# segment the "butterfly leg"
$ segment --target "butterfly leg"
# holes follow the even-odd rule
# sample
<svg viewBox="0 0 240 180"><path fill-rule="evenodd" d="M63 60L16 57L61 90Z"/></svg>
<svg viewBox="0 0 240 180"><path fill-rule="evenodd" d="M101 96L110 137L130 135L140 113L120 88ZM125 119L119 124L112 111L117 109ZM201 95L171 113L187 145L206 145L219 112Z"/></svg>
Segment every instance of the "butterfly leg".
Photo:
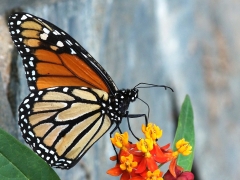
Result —
<svg viewBox="0 0 240 180"><path fill-rule="evenodd" d="M118 125L118 129L121 134L123 134L119 126Z"/></svg>
<svg viewBox="0 0 240 180"><path fill-rule="evenodd" d="M110 138L112 138L112 135L118 128L121 134L122 133L119 126L120 123L116 123L116 125L112 131L110 133ZM119 163L118 154L115 146L112 144L114 150L117 158L117 163Z"/></svg>
<svg viewBox="0 0 240 180"><path fill-rule="evenodd" d="M128 110L126 115L128 115L125 117L134 118L144 117L145 119L145 123L146 127L148 123L148 119L146 115L147 114L128 114Z"/></svg>
<svg viewBox="0 0 240 180"><path fill-rule="evenodd" d="M134 118L145 117L145 123L147 127L148 121L146 114L128 114L128 111L126 111L126 116L128 124L128 127L133 136L139 141L139 139L133 132L130 125L129 118Z"/></svg>

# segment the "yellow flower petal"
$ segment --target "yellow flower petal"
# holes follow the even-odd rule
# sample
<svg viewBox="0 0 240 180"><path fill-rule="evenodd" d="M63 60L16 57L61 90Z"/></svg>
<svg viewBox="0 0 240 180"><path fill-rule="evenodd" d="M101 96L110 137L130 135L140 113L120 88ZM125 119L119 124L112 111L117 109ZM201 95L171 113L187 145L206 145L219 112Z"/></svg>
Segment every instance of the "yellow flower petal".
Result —
<svg viewBox="0 0 240 180"><path fill-rule="evenodd" d="M138 150L140 150L142 152L146 153L152 150L153 148L153 140L151 139L139 139L141 140L137 143L136 143Z"/></svg>
<svg viewBox="0 0 240 180"><path fill-rule="evenodd" d="M156 141L156 139L159 139L162 135L162 130L156 125L152 123L148 123L147 127L144 125L142 125L142 131L144 134L146 138L151 139L154 141Z"/></svg>
<svg viewBox="0 0 240 180"><path fill-rule="evenodd" d="M134 162L136 161L132 162L132 166L133 168L137 167L138 163L139 162Z"/></svg>
<svg viewBox="0 0 240 180"><path fill-rule="evenodd" d="M145 124L142 124L142 132L145 133L146 129L146 128Z"/></svg>
<svg viewBox="0 0 240 180"><path fill-rule="evenodd" d="M121 133L116 132L114 137L112 138L111 139L112 144L119 148L123 148L127 146L128 144L128 133L126 132L123 134L119 134Z"/></svg>
<svg viewBox="0 0 240 180"><path fill-rule="evenodd" d="M176 143L176 147L179 154L180 153L185 156L189 155L192 151L191 152L192 148L192 147L187 140L186 142L184 138L180 140Z"/></svg>
<svg viewBox="0 0 240 180"><path fill-rule="evenodd" d="M121 171L122 170L126 170L127 168L125 164L120 164Z"/></svg>
<svg viewBox="0 0 240 180"><path fill-rule="evenodd" d="M162 176L161 178L162 174L161 171L158 169L153 172L149 171L147 173L147 178L145 179L150 180L163 180Z"/></svg>
<svg viewBox="0 0 240 180"><path fill-rule="evenodd" d="M133 168L134 168L136 167L138 163L134 161L133 160L133 156L131 153L130 155L125 157L126 156L121 156L120 158L121 162L120 166L121 170L127 170L128 172L132 172Z"/></svg>

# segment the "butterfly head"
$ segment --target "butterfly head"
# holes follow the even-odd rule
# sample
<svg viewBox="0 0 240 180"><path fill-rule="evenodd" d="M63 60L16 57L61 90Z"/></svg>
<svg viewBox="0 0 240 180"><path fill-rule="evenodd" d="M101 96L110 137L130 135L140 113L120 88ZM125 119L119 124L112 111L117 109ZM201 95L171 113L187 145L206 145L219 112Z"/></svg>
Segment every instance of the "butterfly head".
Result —
<svg viewBox="0 0 240 180"><path fill-rule="evenodd" d="M129 96L131 97L130 101L133 102L138 98L138 89L136 88L132 88L134 89L129 90Z"/></svg>

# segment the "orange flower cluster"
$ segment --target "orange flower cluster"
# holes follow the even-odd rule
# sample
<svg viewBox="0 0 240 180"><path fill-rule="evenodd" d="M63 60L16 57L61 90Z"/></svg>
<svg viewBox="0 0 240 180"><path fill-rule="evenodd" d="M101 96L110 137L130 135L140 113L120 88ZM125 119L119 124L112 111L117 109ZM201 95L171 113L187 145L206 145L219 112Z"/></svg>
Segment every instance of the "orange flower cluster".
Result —
<svg viewBox="0 0 240 180"><path fill-rule="evenodd" d="M120 176L121 174L120 180L167 180L171 176L171 179L177 179L178 175L184 170L176 164L178 155L181 154L185 156L190 154L192 148L188 142L183 139L179 140L176 144L177 151L170 150L170 144L163 146L159 146L156 141L162 136L162 130L154 124L150 123L146 126L142 124L142 131L146 137L144 139L140 139L136 144L131 144L128 140L128 133L126 132L123 134L116 133L114 137L110 139L114 146L120 149L119 154L110 158L112 160L117 160L116 166L112 168L107 171L108 174L114 176ZM170 176L168 174L167 178L163 177L163 172L160 171L159 167L168 162L170 162L169 169Z"/></svg>

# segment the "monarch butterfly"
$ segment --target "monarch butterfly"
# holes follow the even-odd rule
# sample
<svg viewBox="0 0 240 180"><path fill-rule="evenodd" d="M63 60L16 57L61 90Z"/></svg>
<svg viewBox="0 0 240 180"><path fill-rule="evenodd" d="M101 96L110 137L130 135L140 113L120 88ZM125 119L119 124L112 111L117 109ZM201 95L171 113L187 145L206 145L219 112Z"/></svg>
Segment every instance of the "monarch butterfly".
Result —
<svg viewBox="0 0 240 180"><path fill-rule="evenodd" d="M119 90L109 75L95 59L78 43L69 35L65 32L51 23L45 20L30 14L21 12L12 14L9 18L9 30L15 45L22 58L30 93L23 101L19 107L19 125L24 139L38 155L44 159L51 166L64 169L68 169L74 166L83 156L92 145L115 123L117 129L123 118L128 116L126 112L130 103L134 101L138 98L138 90L136 86L132 89L123 90Z"/></svg>

